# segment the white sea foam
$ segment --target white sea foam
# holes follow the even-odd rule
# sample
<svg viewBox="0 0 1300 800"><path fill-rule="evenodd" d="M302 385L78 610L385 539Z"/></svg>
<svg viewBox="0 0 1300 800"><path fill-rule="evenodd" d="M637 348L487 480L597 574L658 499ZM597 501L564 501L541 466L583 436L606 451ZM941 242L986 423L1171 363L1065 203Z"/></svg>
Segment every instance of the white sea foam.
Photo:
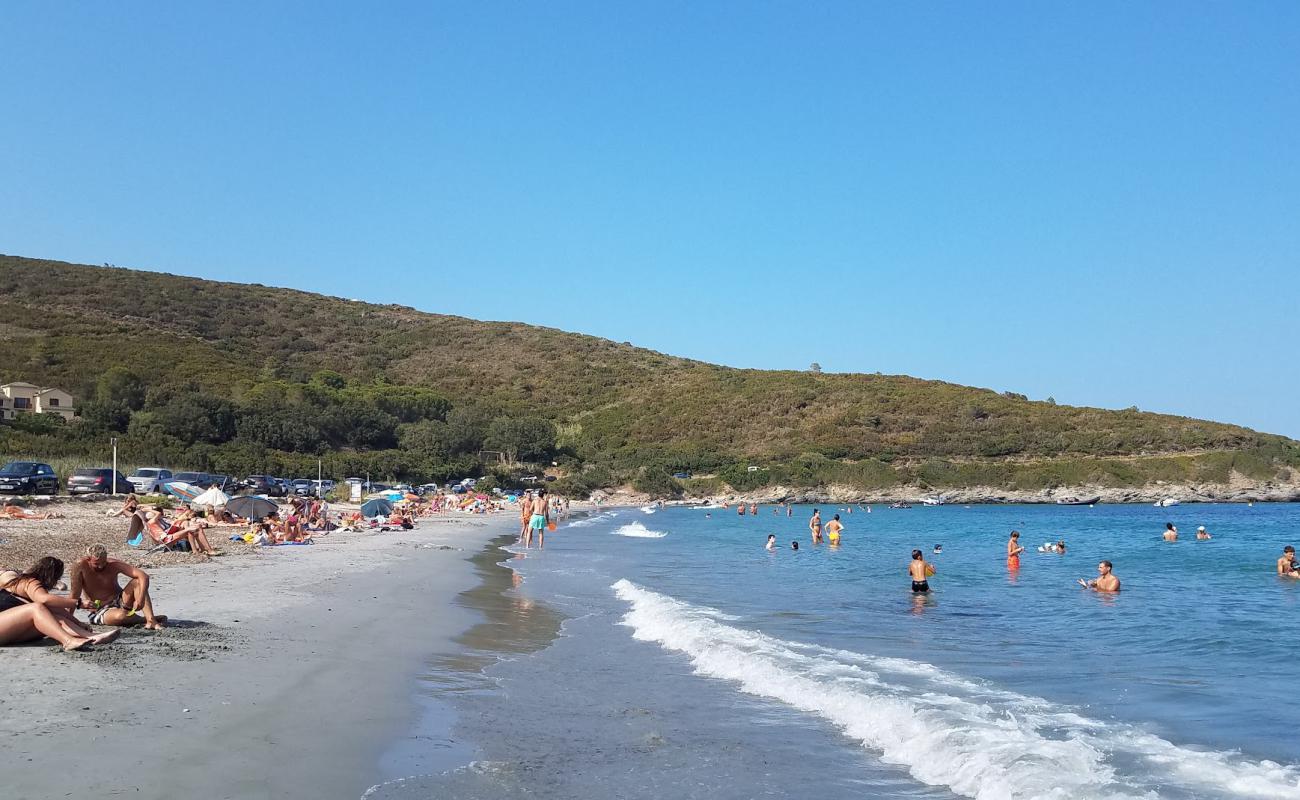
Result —
<svg viewBox="0 0 1300 800"><path fill-rule="evenodd" d="M668 533L647 529L640 521L634 521L620 527L612 532L616 535L635 538L651 538L656 539L665 537Z"/></svg>
<svg viewBox="0 0 1300 800"><path fill-rule="evenodd" d="M699 674L736 682L742 690L824 718L888 762L905 767L915 779L979 800L1013 800L1021 798L1157 798L1166 790L1183 797L1263 798L1281 800L1300 798L1300 769L1228 753L1182 747L1135 727L1090 719L1072 708L969 680L924 662L880 657L788 641L726 624L713 609L698 607L620 580L612 588L631 608L623 620L636 638L688 656Z"/></svg>
<svg viewBox="0 0 1300 800"><path fill-rule="evenodd" d="M611 519L616 516L616 512L603 512L589 516L580 518L568 524L566 527L585 527L597 524Z"/></svg>

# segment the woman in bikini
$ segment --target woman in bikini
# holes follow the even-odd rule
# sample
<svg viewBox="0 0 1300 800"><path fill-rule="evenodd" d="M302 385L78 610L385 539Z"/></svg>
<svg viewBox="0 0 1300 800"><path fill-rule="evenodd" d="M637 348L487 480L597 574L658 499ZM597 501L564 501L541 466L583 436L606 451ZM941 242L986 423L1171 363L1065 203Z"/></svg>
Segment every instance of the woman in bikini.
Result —
<svg viewBox="0 0 1300 800"><path fill-rule="evenodd" d="M61 644L66 651L80 650L92 645L105 644L116 639L120 632L116 629L100 634L75 618L76 602L73 598L49 594L63 576L65 564L55 557L43 557L31 569L15 577L10 577L0 588L0 645L30 641L48 636Z"/></svg>

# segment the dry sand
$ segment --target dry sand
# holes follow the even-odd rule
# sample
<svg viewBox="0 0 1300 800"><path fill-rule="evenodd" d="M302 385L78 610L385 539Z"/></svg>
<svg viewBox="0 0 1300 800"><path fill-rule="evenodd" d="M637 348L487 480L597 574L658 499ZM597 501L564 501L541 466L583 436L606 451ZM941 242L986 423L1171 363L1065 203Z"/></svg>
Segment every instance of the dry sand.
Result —
<svg viewBox="0 0 1300 800"><path fill-rule="evenodd" d="M381 754L416 721L411 682L429 653L455 651L452 638L476 621L456 600L478 580L468 560L494 537L514 531L517 519L508 512L489 518L452 516L422 522L416 530L358 534L332 533L313 546L267 548L212 542L229 554L216 559L170 554L144 560L153 578L153 596L157 612L171 616L175 624L159 633L128 629L118 642L85 654L65 654L50 642L0 649L5 686L0 693L0 795L17 800L63 797L208 798L355 798L386 777L379 768ZM55 554L69 561L87 544L99 540L121 554L125 520L104 518L110 504L58 504L71 518L53 522L0 521L0 564L23 568L33 555ZM125 555L140 562L138 550Z"/></svg>

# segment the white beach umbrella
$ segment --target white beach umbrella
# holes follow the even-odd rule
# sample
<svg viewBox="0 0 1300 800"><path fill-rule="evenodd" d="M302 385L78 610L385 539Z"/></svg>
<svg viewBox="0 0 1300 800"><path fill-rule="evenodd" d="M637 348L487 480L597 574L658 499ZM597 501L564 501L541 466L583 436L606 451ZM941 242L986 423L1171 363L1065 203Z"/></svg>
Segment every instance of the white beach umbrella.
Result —
<svg viewBox="0 0 1300 800"><path fill-rule="evenodd" d="M214 486L203 492L191 501L191 506L199 506L211 508L220 507L224 507L231 498L220 489Z"/></svg>

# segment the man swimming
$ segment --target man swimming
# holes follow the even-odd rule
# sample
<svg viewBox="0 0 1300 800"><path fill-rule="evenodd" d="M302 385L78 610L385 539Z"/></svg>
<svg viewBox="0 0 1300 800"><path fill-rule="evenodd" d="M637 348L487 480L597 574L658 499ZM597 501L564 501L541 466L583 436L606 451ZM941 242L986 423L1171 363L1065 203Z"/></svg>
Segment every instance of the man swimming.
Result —
<svg viewBox="0 0 1300 800"><path fill-rule="evenodd" d="M1098 566L1099 577L1092 580L1079 579L1079 584L1083 587L1106 593L1120 592L1120 580L1112 573L1113 565L1109 560L1102 560Z"/></svg>
<svg viewBox="0 0 1300 800"><path fill-rule="evenodd" d="M924 561L922 550L916 549L912 551L912 560L908 567L908 571L911 578L911 589L914 594L929 593L928 578L935 573L935 568Z"/></svg>
<svg viewBox="0 0 1300 800"><path fill-rule="evenodd" d="M1277 560L1277 575L1285 577L1300 578L1300 565L1297 565L1294 546L1288 545L1283 548L1283 556Z"/></svg>
<svg viewBox="0 0 1300 800"><path fill-rule="evenodd" d="M765 547L769 552L774 552L776 548L776 538L775 534L769 534Z"/></svg>
<svg viewBox="0 0 1300 800"><path fill-rule="evenodd" d="M835 514L833 518L826 526L826 531L830 545L834 546L838 546L840 542L840 535L844 525L841 523L839 514Z"/></svg>
<svg viewBox="0 0 1300 800"><path fill-rule="evenodd" d="M1178 538L1178 531L1172 522L1167 523L1165 532L1163 534L1163 540L1169 542L1176 542Z"/></svg>
<svg viewBox="0 0 1300 800"><path fill-rule="evenodd" d="M150 576L139 568L118 560L110 559L104 546L97 544L86 548L86 555L75 563L72 569L69 596L77 603L77 608L91 610L90 621L95 624L128 627L142 624L146 629L155 630L163 627L167 616L155 616L149 592ZM119 577L128 578L125 586L119 585Z"/></svg>
<svg viewBox="0 0 1300 800"><path fill-rule="evenodd" d="M812 537L812 541L814 544L822 542L822 522L819 509L815 509L809 523L809 527Z"/></svg>

